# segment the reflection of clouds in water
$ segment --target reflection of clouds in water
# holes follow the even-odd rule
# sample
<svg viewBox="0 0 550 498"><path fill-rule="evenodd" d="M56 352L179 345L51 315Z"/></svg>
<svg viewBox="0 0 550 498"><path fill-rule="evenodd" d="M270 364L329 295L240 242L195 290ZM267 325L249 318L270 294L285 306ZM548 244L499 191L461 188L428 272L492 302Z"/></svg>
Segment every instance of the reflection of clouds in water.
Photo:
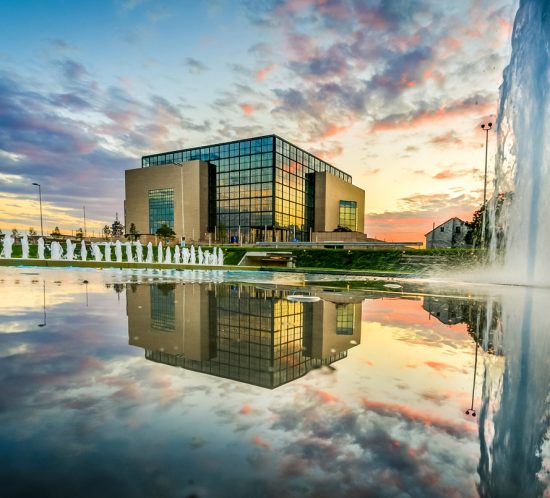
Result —
<svg viewBox="0 0 550 498"><path fill-rule="evenodd" d="M279 435L287 443L281 450L284 455L279 466L283 491L295 479L308 479L310 495L328 496L333 495L360 496L366 494L374 496L395 496L402 492L412 496L438 496L469 495L474 491L471 476L476 464L475 451L465 457L474 446L475 424L457 423L396 404L387 404L364 400L363 406L349 406L341 402L318 403L324 396L310 388L304 392L289 406L271 408L278 417L271 428L278 432L274 439L279 441Z"/></svg>
<svg viewBox="0 0 550 498"><path fill-rule="evenodd" d="M84 290L75 279L73 303L61 303L48 309L48 327L38 330L34 322L19 334L0 334L0 351L12 353L0 358L0 411L2 424L0 445L12 456L0 474L4 479L24 461L29 493L64 483L65 489L89 483L83 494L104 495L107 482L109 494L156 495L177 490L217 496L231 495L394 496L465 496L476 495L475 478L479 456L476 421L463 415L471 393L473 342L464 330L453 329L433 319L426 322L422 301L368 301L364 306L375 310L379 303L378 323L364 325L363 341L332 371L321 369L273 391L143 360L143 350L128 347L125 312L112 289L100 288L90 309L76 306ZM538 359L527 388L535 387L543 398L545 339L539 332L528 354ZM505 350L505 358L512 368L507 375L510 382L517 382L518 360L513 353L519 346L512 341ZM502 434L514 428L513 411L503 411L494 420ZM497 470L509 471L504 445L493 445L488 450L501 459ZM497 394L489 393L487 403L499 408ZM503 362L487 366L489 376ZM49 462L50 473L41 472L44 460ZM16 323L13 317L4 317L4 324ZM510 390L507 400L518 399ZM529 423L521 430L528 435Z"/></svg>

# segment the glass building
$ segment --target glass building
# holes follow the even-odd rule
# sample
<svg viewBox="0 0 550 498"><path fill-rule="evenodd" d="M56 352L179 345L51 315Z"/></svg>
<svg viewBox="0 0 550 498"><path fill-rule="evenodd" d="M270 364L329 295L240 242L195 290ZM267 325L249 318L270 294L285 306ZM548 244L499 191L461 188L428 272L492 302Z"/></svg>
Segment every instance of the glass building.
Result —
<svg viewBox="0 0 550 498"><path fill-rule="evenodd" d="M218 239L240 236L247 242L272 241L310 240L311 233L316 230L315 222L316 194L316 175L326 173L340 182L351 186L352 177L319 158L275 135L269 135L249 139L150 155L142 157L142 169L176 165L182 166L191 161L202 161L208 163L208 232L216 234ZM153 234L163 222L178 231L170 214L174 212L174 199L170 197L170 189L150 188L149 193L149 219L148 232ZM363 217L355 199L340 199L348 203L336 214L341 222L336 224L357 230L357 219ZM127 216L127 223L134 220Z"/></svg>

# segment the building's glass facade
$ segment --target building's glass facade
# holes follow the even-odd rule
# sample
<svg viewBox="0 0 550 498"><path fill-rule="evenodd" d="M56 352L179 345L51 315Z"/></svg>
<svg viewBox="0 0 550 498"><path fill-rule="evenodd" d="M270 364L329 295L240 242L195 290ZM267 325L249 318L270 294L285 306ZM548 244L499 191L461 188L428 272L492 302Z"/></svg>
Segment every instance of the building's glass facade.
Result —
<svg viewBox="0 0 550 498"><path fill-rule="evenodd" d="M357 202L353 201L349 201L341 200L339 204L339 226L353 231L357 231Z"/></svg>
<svg viewBox="0 0 550 498"><path fill-rule="evenodd" d="M174 227L174 189L157 189L148 191L149 205L149 233L154 234L162 225L166 225L173 229Z"/></svg>
<svg viewBox="0 0 550 498"><path fill-rule="evenodd" d="M169 332L175 331L175 326L176 322L175 315L175 284L159 284L150 287L151 290L150 295L151 325L153 329Z"/></svg>
<svg viewBox="0 0 550 498"><path fill-rule="evenodd" d="M275 135L261 137L147 156L142 157L142 167L180 163L192 160L207 161L215 167L215 187L209 194L216 197L209 210L216 212L209 218L214 225L208 228L220 234L225 232L228 237L240 234L247 242L270 240L286 241L295 239L308 240L313 226L314 192L314 173L326 171L351 184L351 176Z"/></svg>

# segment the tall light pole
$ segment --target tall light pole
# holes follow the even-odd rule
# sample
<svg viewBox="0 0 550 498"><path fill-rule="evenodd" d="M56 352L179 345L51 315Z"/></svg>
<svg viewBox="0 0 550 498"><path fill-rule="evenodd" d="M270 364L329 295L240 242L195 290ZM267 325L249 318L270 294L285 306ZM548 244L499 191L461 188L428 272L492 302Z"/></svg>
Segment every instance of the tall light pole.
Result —
<svg viewBox="0 0 550 498"><path fill-rule="evenodd" d="M41 190L41 185L33 182L32 185L36 186L38 187L39 195L40 213L41 233L42 238L43 236L43 220L42 209Z"/></svg>
<svg viewBox="0 0 550 498"><path fill-rule="evenodd" d="M481 246L483 247L485 239L485 233L486 211L486 202L487 180L487 175L488 153L488 136L489 132L492 128L492 121L487 124L481 124L481 128L485 131L486 135L485 154L484 180L483 199L483 214L482 218L481 239Z"/></svg>

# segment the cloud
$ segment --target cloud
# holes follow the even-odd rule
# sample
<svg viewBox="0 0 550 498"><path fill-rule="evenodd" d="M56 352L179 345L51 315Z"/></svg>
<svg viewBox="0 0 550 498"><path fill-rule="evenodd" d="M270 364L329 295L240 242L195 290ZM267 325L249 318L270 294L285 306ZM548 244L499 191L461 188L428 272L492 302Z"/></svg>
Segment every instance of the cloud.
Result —
<svg viewBox="0 0 550 498"><path fill-rule="evenodd" d="M256 71L255 76L258 81L263 81L270 74L274 71L277 66L276 64L270 64L268 65L263 67Z"/></svg>
<svg viewBox="0 0 550 498"><path fill-rule="evenodd" d="M80 63L72 59L65 59L61 61L60 60L59 65L63 75L67 80L72 81L78 81L89 75L89 74L85 67Z"/></svg>
<svg viewBox="0 0 550 498"><path fill-rule="evenodd" d="M427 106L408 113L393 114L375 121L371 127L371 131L376 132L401 130L437 125L452 119L463 118L466 116L481 116L496 109L496 100L491 96L474 95L463 100L454 102L435 108L431 106Z"/></svg>
<svg viewBox="0 0 550 498"><path fill-rule="evenodd" d="M201 74L209 69L205 64L198 60L190 57L189 57L185 59L184 65L190 74L192 74L196 75Z"/></svg>
<svg viewBox="0 0 550 498"><path fill-rule="evenodd" d="M253 114L254 112L254 108L251 104L247 103L240 103L239 106L243 112L244 114L248 116Z"/></svg>
<svg viewBox="0 0 550 498"><path fill-rule="evenodd" d="M445 180L457 178L462 177L470 177L476 173L475 169L461 169L456 168L452 169L445 169L432 176L433 179L440 180Z"/></svg>
<svg viewBox="0 0 550 498"><path fill-rule="evenodd" d="M438 146L446 147L449 145L463 145L463 140L457 136L456 132L450 130L449 132L432 137L429 141L430 144Z"/></svg>

